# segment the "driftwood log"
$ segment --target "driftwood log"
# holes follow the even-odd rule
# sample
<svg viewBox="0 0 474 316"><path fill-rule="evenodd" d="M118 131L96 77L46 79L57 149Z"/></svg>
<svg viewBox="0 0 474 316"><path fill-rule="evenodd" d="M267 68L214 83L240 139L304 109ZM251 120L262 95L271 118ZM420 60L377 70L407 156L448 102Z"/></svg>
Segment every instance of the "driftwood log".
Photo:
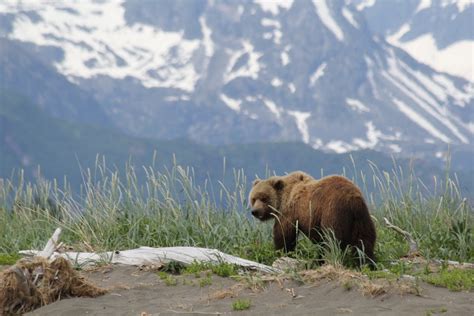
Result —
<svg viewBox="0 0 474 316"><path fill-rule="evenodd" d="M404 237L407 242L409 246L409 250L407 256L410 257L415 256L419 254L419 250L418 245L416 241L413 237L412 234L394 225L385 217L384 216L384 220L387 227L393 230Z"/></svg>
<svg viewBox="0 0 474 316"><path fill-rule="evenodd" d="M161 248L141 247L134 249L111 252L96 253L82 252L66 252L62 253L56 252L52 255L53 258L62 257L76 264L82 265L93 264L99 262L106 262L115 264L134 265L138 266L147 265L156 265L165 264L173 261L178 262L184 265L189 265L195 262L214 264L226 263L233 264L252 270L259 271L265 273L280 273L281 270L262 264L227 254L215 249L202 248L196 247L167 247ZM36 255L39 251L31 250L27 250L19 252L25 255Z"/></svg>
<svg viewBox="0 0 474 316"><path fill-rule="evenodd" d="M47 259L49 259L57 248L58 248L59 242L59 237L62 231L61 228L57 228L54 232L52 236L48 241L46 245L43 250L38 252L35 256L40 257Z"/></svg>

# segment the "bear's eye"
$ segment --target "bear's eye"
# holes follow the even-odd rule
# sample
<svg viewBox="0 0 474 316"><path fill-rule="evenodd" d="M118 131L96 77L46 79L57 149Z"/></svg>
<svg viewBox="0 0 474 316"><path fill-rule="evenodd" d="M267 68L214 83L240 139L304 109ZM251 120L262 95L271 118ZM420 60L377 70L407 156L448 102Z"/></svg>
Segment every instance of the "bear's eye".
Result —
<svg viewBox="0 0 474 316"><path fill-rule="evenodd" d="M269 200L268 197L263 197L262 199L261 197L261 201L266 204L268 204Z"/></svg>
<svg viewBox="0 0 474 316"><path fill-rule="evenodd" d="M252 198L251 201L251 205L255 204L256 199L254 198Z"/></svg>

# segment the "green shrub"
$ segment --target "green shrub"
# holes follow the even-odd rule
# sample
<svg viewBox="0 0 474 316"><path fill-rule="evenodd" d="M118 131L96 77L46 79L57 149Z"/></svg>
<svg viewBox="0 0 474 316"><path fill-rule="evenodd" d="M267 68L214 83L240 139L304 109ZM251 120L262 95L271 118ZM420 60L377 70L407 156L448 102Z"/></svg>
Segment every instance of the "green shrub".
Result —
<svg viewBox="0 0 474 316"><path fill-rule="evenodd" d="M236 299L232 304L232 306L233 310L237 311L246 310L250 308L251 306L251 301L248 299Z"/></svg>

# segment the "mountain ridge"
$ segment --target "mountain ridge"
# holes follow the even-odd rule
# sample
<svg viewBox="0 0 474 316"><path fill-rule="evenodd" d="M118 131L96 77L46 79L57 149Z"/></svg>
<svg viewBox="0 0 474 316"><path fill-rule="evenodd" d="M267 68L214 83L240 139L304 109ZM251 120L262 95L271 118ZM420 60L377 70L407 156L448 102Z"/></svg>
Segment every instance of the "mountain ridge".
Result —
<svg viewBox="0 0 474 316"><path fill-rule="evenodd" d="M163 139L188 138L201 143L214 144L250 143L257 141L301 141L316 149L339 153L365 149L371 149L402 156L442 157L447 143L462 150L471 150L474 139L474 90L467 81L434 70L420 63L403 50L385 41L386 34L372 34L366 11L357 9L358 3L339 1L303 1L252 2L224 1L220 2L198 1L186 7L186 1L150 2L130 1L59 3L33 7L21 6L0 7L0 25L8 24L5 33L9 39L42 47L57 47L65 56L54 64L57 70L93 97L103 108L114 125L130 135ZM46 61L52 52L42 50L37 53Z"/></svg>

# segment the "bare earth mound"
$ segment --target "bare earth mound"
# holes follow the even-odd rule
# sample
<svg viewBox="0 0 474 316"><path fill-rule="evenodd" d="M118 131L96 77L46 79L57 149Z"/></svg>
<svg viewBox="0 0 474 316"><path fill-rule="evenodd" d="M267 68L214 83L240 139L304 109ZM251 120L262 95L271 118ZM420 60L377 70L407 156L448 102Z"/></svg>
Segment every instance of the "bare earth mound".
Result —
<svg viewBox="0 0 474 316"><path fill-rule="evenodd" d="M30 315L146 315L207 314L211 315L226 314L289 315L331 315L340 314L363 315L423 315L439 313L445 315L474 315L474 296L472 292L452 292L444 288L437 288L421 282L419 286L422 295L386 293L373 297L341 282L325 278L313 284L299 284L294 281L273 281L264 285L256 278L254 287L260 290L253 290L230 278L221 278L213 275L210 281L204 273L199 279L192 275L171 277L172 282L162 279L157 273L141 271L135 267L125 266L114 266L110 268L102 268L95 271L83 272L84 276L99 286L107 288L111 291L103 296L95 298L82 298L64 299L36 310ZM250 309L243 311L234 311L231 304L238 299L249 299L251 303ZM253 282L243 282L248 285Z"/></svg>

